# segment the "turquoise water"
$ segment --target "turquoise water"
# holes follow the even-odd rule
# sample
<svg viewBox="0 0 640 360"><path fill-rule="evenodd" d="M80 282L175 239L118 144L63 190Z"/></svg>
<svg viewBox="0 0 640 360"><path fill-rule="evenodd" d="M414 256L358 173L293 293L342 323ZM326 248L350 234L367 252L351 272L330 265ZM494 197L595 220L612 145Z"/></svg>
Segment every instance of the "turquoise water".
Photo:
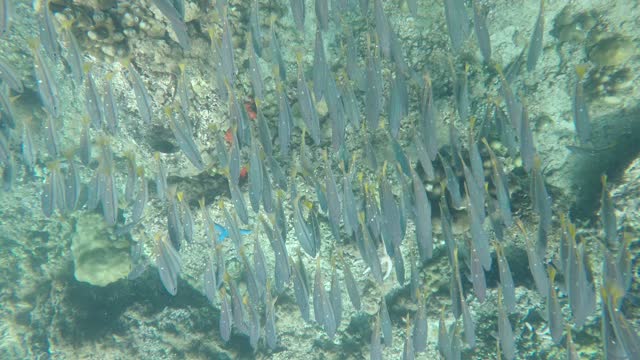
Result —
<svg viewBox="0 0 640 360"><path fill-rule="evenodd" d="M157 0L140 2L0 0L0 274L0 359L400 359L638 359L638 290L640 127L635 82L638 66L637 4L595 1L572 4L525 1L320 0L220 1Z"/></svg>

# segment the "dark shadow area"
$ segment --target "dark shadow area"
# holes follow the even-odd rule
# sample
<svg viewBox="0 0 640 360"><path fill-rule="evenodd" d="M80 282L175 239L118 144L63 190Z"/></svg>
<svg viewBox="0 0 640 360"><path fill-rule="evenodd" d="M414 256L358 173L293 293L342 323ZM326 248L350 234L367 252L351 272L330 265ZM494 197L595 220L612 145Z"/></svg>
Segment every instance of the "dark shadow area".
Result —
<svg viewBox="0 0 640 360"><path fill-rule="evenodd" d="M218 315L214 314L214 310L203 295L191 287L187 282L179 280L179 290L176 296L172 296L163 288L157 272L154 268L149 268L141 277L133 281L124 279L104 287L98 287L72 280L67 287L64 298L64 306L67 310L63 312L64 320L60 330L63 336L72 343L96 340L110 334L125 335L128 328L122 318L122 314L130 308L134 307L144 316L151 318L166 308L190 308L207 312L207 316L203 316L207 324L199 324L199 328L207 332L217 326Z"/></svg>
<svg viewBox="0 0 640 360"><path fill-rule="evenodd" d="M570 210L572 220L579 219L586 220L593 219L600 207L601 186L601 175L605 174L609 179L609 183L613 184L618 181L626 168L640 153L640 107L636 106L592 120L593 126L593 146L588 148L573 148L569 161L574 169L572 179L577 196L573 205Z"/></svg>
<svg viewBox="0 0 640 360"><path fill-rule="evenodd" d="M159 126L153 126L151 131L148 132L146 136L146 140L150 147L155 151L162 153L169 154L178 152L180 149L175 142L175 138L172 132L167 128Z"/></svg>
<svg viewBox="0 0 640 360"><path fill-rule="evenodd" d="M192 208L199 209L198 201L202 198L206 199L204 204L209 205L216 202L219 197L224 196L230 198L230 192L226 176L219 174L212 174L206 171L197 175L185 177L175 176L169 176L167 180L169 185L178 184L178 188L188 189L184 195L186 200ZM156 189L155 182L149 186L150 192L156 193Z"/></svg>
<svg viewBox="0 0 640 360"><path fill-rule="evenodd" d="M170 349L170 351L180 351L179 356L188 357L190 353L209 354L208 358L225 359L235 358L240 359L254 358L255 354L249 343L249 337L234 331L231 338L225 345L221 340L218 329L220 314L218 309L210 304L204 295L184 281L179 279L177 296L171 296L164 288L155 268L149 267L140 278L131 281L124 279L104 287L97 287L70 279L64 295L64 306L56 305L61 309L60 314L63 319L59 325L60 334L70 343L75 344L100 341L113 335L126 337L129 331L135 330L123 315L126 311L132 311L140 318L146 319L151 324L157 323L157 328L164 332L174 333L178 336L189 336L184 334L185 328L193 335L189 347L184 349ZM182 324L161 321L160 313L168 309L182 309L188 312L188 323ZM267 350L261 345L258 352ZM207 343L198 339L210 339Z"/></svg>

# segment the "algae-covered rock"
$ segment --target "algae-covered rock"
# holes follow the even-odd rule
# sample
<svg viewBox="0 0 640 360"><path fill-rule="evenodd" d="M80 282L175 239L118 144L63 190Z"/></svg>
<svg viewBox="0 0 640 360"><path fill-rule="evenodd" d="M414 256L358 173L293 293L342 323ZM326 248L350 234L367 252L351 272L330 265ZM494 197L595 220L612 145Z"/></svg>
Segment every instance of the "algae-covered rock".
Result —
<svg viewBox="0 0 640 360"><path fill-rule="evenodd" d="M97 286L105 286L127 276L131 268L130 251L130 243L125 237L116 237L109 231L100 215L96 214L88 214L79 217L76 226L76 230L73 236L71 248L75 267L74 274L76 279Z"/></svg>
<svg viewBox="0 0 640 360"><path fill-rule="evenodd" d="M617 66L623 64L634 54L635 50L633 43L629 38L614 32L613 34L602 34L591 36L596 38L590 41L593 45L589 46L588 53L589 60L600 66Z"/></svg>
<svg viewBox="0 0 640 360"><path fill-rule="evenodd" d="M562 43L583 43L591 29L597 25L599 15L594 11L588 11L576 13L573 5L566 5L558 14L555 18L552 33Z"/></svg>

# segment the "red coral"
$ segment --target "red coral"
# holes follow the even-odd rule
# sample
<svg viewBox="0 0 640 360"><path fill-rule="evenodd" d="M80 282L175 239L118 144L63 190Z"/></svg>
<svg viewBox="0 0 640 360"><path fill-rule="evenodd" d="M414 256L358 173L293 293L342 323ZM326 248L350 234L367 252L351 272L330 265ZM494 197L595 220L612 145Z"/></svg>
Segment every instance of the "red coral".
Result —
<svg viewBox="0 0 640 360"><path fill-rule="evenodd" d="M249 118L252 120L255 120L257 116L257 114L255 108L255 104L254 100L250 98L249 100L245 101L244 106Z"/></svg>
<svg viewBox="0 0 640 360"><path fill-rule="evenodd" d="M228 128L226 132L225 133L224 138L227 143L227 144L232 145L233 143L234 136L232 128Z"/></svg>

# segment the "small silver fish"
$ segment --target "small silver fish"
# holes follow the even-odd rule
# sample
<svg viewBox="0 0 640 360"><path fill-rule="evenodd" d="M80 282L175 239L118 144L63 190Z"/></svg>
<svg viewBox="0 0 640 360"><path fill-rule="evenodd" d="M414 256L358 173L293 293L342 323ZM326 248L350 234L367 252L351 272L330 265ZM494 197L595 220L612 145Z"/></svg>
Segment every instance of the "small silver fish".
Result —
<svg viewBox="0 0 640 360"><path fill-rule="evenodd" d="M253 135L250 147L249 162L249 166L250 170L248 174L249 186L249 197L251 206L254 212L259 212L260 204L263 194L263 184L264 178L262 160L261 160L257 141Z"/></svg>
<svg viewBox="0 0 640 360"><path fill-rule="evenodd" d="M127 67L130 77L130 82L135 94L136 101L139 112L142 119L145 124L151 124L153 112L151 95L150 97L147 89L144 84L140 75L131 62L129 62Z"/></svg>
<svg viewBox="0 0 640 360"><path fill-rule="evenodd" d="M471 315L468 305L465 300L464 295L460 273L458 259L458 251L455 247L454 252L453 261L454 259L453 273L455 280L457 283L460 305L462 311L463 321L463 325L465 336L465 341L470 348L474 348L476 343L475 327L475 323Z"/></svg>
<svg viewBox="0 0 640 360"><path fill-rule="evenodd" d="M167 197L167 191L168 187L167 182L167 172L163 162L158 152L153 154L157 164L156 183L156 191L158 196L160 200L165 200Z"/></svg>
<svg viewBox="0 0 640 360"><path fill-rule="evenodd" d="M135 223L139 222L142 218L146 204L148 201L148 186L143 167L138 167L136 171L139 179L140 184L140 188L137 192L136 197L133 204L132 215L132 222Z"/></svg>
<svg viewBox="0 0 640 360"><path fill-rule="evenodd" d="M58 35L51 11L49 7L50 0L45 0L40 6L38 21L39 37L40 41L46 52L52 60L56 61L60 58L61 48L58 39Z"/></svg>
<svg viewBox="0 0 640 360"><path fill-rule="evenodd" d="M5 62L0 60L0 78L3 82L7 84L10 89L18 93L22 93L24 90L23 84L16 70L11 66Z"/></svg>
<svg viewBox="0 0 640 360"><path fill-rule="evenodd" d="M376 33L378 37L379 44L383 54L386 58L390 58L391 44L391 40L392 32L390 23L388 18L385 12L382 4L382 0L374 0L374 9L375 23Z"/></svg>
<svg viewBox="0 0 640 360"><path fill-rule="evenodd" d="M210 256L207 265L203 274L203 291L208 300L213 304L215 302L218 286L216 278L216 270L215 265L213 260L213 256Z"/></svg>
<svg viewBox="0 0 640 360"><path fill-rule="evenodd" d="M65 179L65 200L67 208L66 209L67 212L71 212L78 208L79 201L81 188L82 185L80 179L79 174L71 153L68 160L68 164L67 173Z"/></svg>
<svg viewBox="0 0 640 360"><path fill-rule="evenodd" d="M540 8L537 20L529 44L529 48L527 58L527 71L530 72L534 70L539 58L542 53L543 46L544 24L544 0L540 0Z"/></svg>
<svg viewBox="0 0 640 360"><path fill-rule="evenodd" d="M277 347L278 340L277 335L275 313L275 306L276 298L271 298L271 290L268 282L267 285L265 304L265 336L268 347L273 350Z"/></svg>
<svg viewBox="0 0 640 360"><path fill-rule="evenodd" d="M291 109L289 103L289 101L283 88L283 84L279 81L276 83L276 87L278 98L279 109L278 124L278 139L280 147L280 153L284 156L288 156L291 137L292 123Z"/></svg>
<svg viewBox="0 0 640 360"><path fill-rule="evenodd" d="M424 263L432 257L433 249L433 241L431 211L431 206L423 184L413 169L411 169L414 198L415 225L416 239L421 262Z"/></svg>
<svg viewBox="0 0 640 360"><path fill-rule="evenodd" d="M178 110L185 116L181 116L176 111L172 111L169 107L165 107L165 113L169 120L169 126L180 148L187 158L198 170L203 171L205 166L198 147L193 138L190 127L184 119L188 114L182 112L185 110ZM176 117L180 117L180 119L176 119Z"/></svg>
<svg viewBox="0 0 640 360"><path fill-rule="evenodd" d="M313 93L316 100L318 100L324 97L327 90L327 79L332 76L326 58L324 47L324 43L321 30L317 28L316 32L312 73ZM327 1L325 0L316 0L316 4L320 1Z"/></svg>
<svg viewBox="0 0 640 360"><path fill-rule="evenodd" d="M113 73L108 73L105 77L104 90L102 99L104 120L106 124L107 129L111 135L117 135L119 125L118 116L118 108L116 100L112 87L112 81Z"/></svg>
<svg viewBox="0 0 640 360"><path fill-rule="evenodd" d="M465 40L468 38L470 29L470 21L467 15L463 1L455 0L444 0L445 16L448 32L454 52L457 52L462 46Z"/></svg>
<svg viewBox="0 0 640 360"><path fill-rule="evenodd" d="M37 149L34 145L32 134L32 121L31 117L26 117L23 122L22 141L22 154L23 160L29 171L34 168L37 158ZM2 146L1 144L4 139L4 135L0 134L0 153L8 154L8 147L6 151L2 151ZM0 154L0 158L2 157Z"/></svg>
<svg viewBox="0 0 640 360"><path fill-rule="evenodd" d="M249 52L249 71L251 84L253 89L254 99L260 101L264 100L264 90L263 79L260 67L255 49L254 41L258 41L252 37L251 33L248 33L247 37L248 41L247 47ZM254 2L257 4L257 1Z"/></svg>
<svg viewBox="0 0 640 360"><path fill-rule="evenodd" d="M190 106L191 92L189 86L189 79L187 76L186 67L186 63L182 62L178 64L179 70L176 92L177 91L179 98L179 103L181 107L184 112L188 113Z"/></svg>
<svg viewBox="0 0 640 360"><path fill-rule="evenodd" d="M174 31L180 45L184 51L189 51L191 48L191 41L189 36L187 27L184 21L184 7L182 7L182 13L174 6L174 2L170 0L153 0L152 2L156 5L162 14L168 18L172 28ZM179 5L182 1L177 1Z"/></svg>
<svg viewBox="0 0 640 360"><path fill-rule="evenodd" d="M506 360L510 360L515 359L516 355L516 351L515 338L512 327L508 318L504 307L502 301L502 291L500 287L498 289L498 338L499 338L502 351L502 354Z"/></svg>
<svg viewBox="0 0 640 360"><path fill-rule="evenodd" d="M239 188L239 185L228 179L228 182L231 195L231 199L233 203L236 213L243 224L248 225L249 223L249 218L245 200L243 195Z"/></svg>
<svg viewBox="0 0 640 360"><path fill-rule="evenodd" d="M391 133L394 138L397 138L400 128L401 121L408 113L408 95L406 82L404 76L400 71L396 70L394 80L390 92L389 111L388 109L389 117L389 128Z"/></svg>
<svg viewBox="0 0 640 360"><path fill-rule="evenodd" d="M335 257L332 257L331 274L330 287L329 294L329 298L334 315L335 320L336 328L339 328L342 318L343 309L342 298L342 291L335 263L336 261Z"/></svg>
<svg viewBox="0 0 640 360"><path fill-rule="evenodd" d="M262 57L262 38L260 24L259 13L260 13L258 0L254 0L252 3L249 21L251 38L252 38L251 44L254 53L260 57Z"/></svg>
<svg viewBox="0 0 640 360"><path fill-rule="evenodd" d="M60 106L58 89L50 66L42 55L40 44L36 41L31 43L32 52L34 57L34 65L37 82L38 90L41 100L45 108L51 116L56 117L59 115Z"/></svg>
<svg viewBox="0 0 640 360"><path fill-rule="evenodd" d="M181 191L176 194L178 200L180 213L180 221L182 224L183 231L185 240L190 243L194 242L193 241L194 225L194 218L188 203L184 197L184 193Z"/></svg>
<svg viewBox="0 0 640 360"><path fill-rule="evenodd" d="M605 174L601 178L602 185L601 206L601 212L600 216L603 224L603 229L607 245L611 249L615 249L619 247L619 242L617 234L617 223L614 206L607 187L607 178Z"/></svg>
<svg viewBox="0 0 640 360"><path fill-rule="evenodd" d="M221 300L220 311L219 329L220 335L222 339L225 343L229 341L231 334L232 325L233 321L233 316L232 311L226 291L224 286L220 288L220 292L219 296Z"/></svg>
<svg viewBox="0 0 640 360"><path fill-rule="evenodd" d="M316 261L316 270L315 275L313 296L314 314L316 322L322 326L330 339L334 338L337 327L332 305L330 301L324 286L324 279L322 275L322 271L320 265L320 258L318 257Z"/></svg>
<svg viewBox="0 0 640 360"><path fill-rule="evenodd" d="M436 117L436 110L433 101L432 83L428 73L424 75L424 87L421 100L421 117L419 130L421 131L422 138L424 142L424 146L429 154L432 161L438 156L438 145L436 136L437 132L436 125L437 122Z"/></svg>
<svg viewBox="0 0 640 360"><path fill-rule="evenodd" d="M307 322L310 322L309 305L308 300L309 294L306 276L306 272L303 267L301 260L294 262L292 258L290 261L293 264L292 269L293 280L294 294L303 319Z"/></svg>
<svg viewBox="0 0 640 360"><path fill-rule="evenodd" d="M308 255L315 258L318 250L316 246L317 242L315 238L315 234L312 228L310 228L309 223L305 219L302 211L302 207L304 203L302 198L299 195L294 201L293 205L294 207L294 227L296 231L296 235L300 244L305 251Z"/></svg>
<svg viewBox="0 0 640 360"><path fill-rule="evenodd" d="M315 0L315 12L319 27L323 31L328 31L329 15L328 4L328 0Z"/></svg>
<svg viewBox="0 0 640 360"><path fill-rule="evenodd" d="M286 64L283 59L279 41L276 33L275 24L275 20L272 20L271 25L271 52L273 61L275 62L274 67L275 78L279 78L281 82L286 82ZM294 1L299 1L297 0L291 0Z"/></svg>
<svg viewBox="0 0 640 360"><path fill-rule="evenodd" d="M82 51L77 39L73 33L72 28L73 21L69 20L70 21L63 21L62 24L63 34L68 44L67 57L66 59L71 70L74 82L78 87L84 80L84 68Z"/></svg>
<svg viewBox="0 0 640 360"><path fill-rule="evenodd" d="M12 19L14 13L11 0L0 0L0 38L5 36L9 31L11 27Z"/></svg>
<svg viewBox="0 0 640 360"><path fill-rule="evenodd" d="M411 335L411 319L408 315L404 320L406 325L405 334L405 343L404 343L402 359L405 360L415 360L415 353L413 341L413 337Z"/></svg>
<svg viewBox="0 0 640 360"><path fill-rule="evenodd" d="M498 263L500 286L502 289L503 299L506 309L510 313L514 313L516 305L515 294L515 289L510 267L504 252L504 249L500 243L496 242L495 241L494 246Z"/></svg>
<svg viewBox="0 0 640 360"><path fill-rule="evenodd" d="M484 61L488 65L491 61L491 48L490 37L486 21L486 14L480 6L478 0L473 0L472 3L474 19L474 28L479 47Z"/></svg>
<svg viewBox="0 0 640 360"><path fill-rule="evenodd" d="M179 254L166 237L157 235L156 238L157 249L156 264L162 282L168 293L174 296L177 294L178 278L182 266Z"/></svg>
<svg viewBox="0 0 640 360"><path fill-rule="evenodd" d="M427 307L427 293L422 294L418 295L419 297L416 314L415 313L413 332L411 337L414 345L414 349L416 353L421 353L426 351L427 345L428 330Z"/></svg>
<svg viewBox="0 0 640 360"><path fill-rule="evenodd" d="M102 128L102 125L104 116L103 109L103 105L101 99L98 94L97 87L90 68L89 63L85 67L85 71L87 79L85 83L85 107L88 114L91 120L91 124L93 128L97 130Z"/></svg>
<svg viewBox="0 0 640 360"><path fill-rule="evenodd" d="M171 186L167 191L167 226L169 238L173 246L178 250L180 249L184 235L184 231L179 209L176 197L177 197L175 186Z"/></svg>
<svg viewBox="0 0 640 360"><path fill-rule="evenodd" d="M358 289L357 284L349 266L347 265L343 255L340 256L341 259L343 272L345 283L349 297L351 303L355 310L359 311L361 307L361 299L360 292Z"/></svg>
<svg viewBox="0 0 640 360"><path fill-rule="evenodd" d="M546 272L544 269L543 261L539 256L538 252L536 251L535 246L530 238L527 234L524 226L521 221L517 220L516 224L520 229L525 239L527 245L526 248L530 271L532 275L538 292L542 297L546 297L549 293L549 280Z"/></svg>
<svg viewBox="0 0 640 360"><path fill-rule="evenodd" d="M298 68L297 93L298 101L302 112L303 120L308 130L311 137L316 145L320 144L321 138L320 127L318 114L309 89L306 79L304 75L301 54L297 54Z"/></svg>
<svg viewBox="0 0 640 360"><path fill-rule="evenodd" d="M480 260L479 254L472 240L470 248L470 257L471 261L470 265L471 273L471 278L473 286L474 292L480 303L484 302L486 295L486 280L482 264Z"/></svg>
<svg viewBox="0 0 640 360"><path fill-rule="evenodd" d="M520 107L522 110L519 139L520 141L520 155L522 159L523 168L528 172L535 166L534 164L536 155L536 151L531 128L528 115L528 112L525 105L521 103Z"/></svg>
<svg viewBox="0 0 640 360"><path fill-rule="evenodd" d="M305 5L304 0L290 0L290 4L293 17L297 28L300 33L304 34L305 9Z"/></svg>
<svg viewBox="0 0 640 360"><path fill-rule="evenodd" d="M587 70L587 65L577 65L575 68L577 79L574 91L573 102L573 115L575 128L579 142L583 145L589 143L591 139L591 122L584 92L583 79Z"/></svg>
<svg viewBox="0 0 640 360"><path fill-rule="evenodd" d="M382 355L381 332L381 321L379 312L376 316L371 335L370 348L370 360L382 360Z"/></svg>
<svg viewBox="0 0 640 360"><path fill-rule="evenodd" d="M548 270L549 278L550 282L549 293L547 297L547 302L546 306L547 310L547 319L552 339L556 344L560 344L563 336L564 320L557 294L555 288L555 277L556 273L555 268L549 265Z"/></svg>
<svg viewBox="0 0 640 360"><path fill-rule="evenodd" d="M371 40L368 40L368 47L366 67L365 112L366 123L368 129L373 131L377 129L379 125L379 119L383 101L383 84L381 76L381 69L379 56L377 51L375 50L376 46L371 44Z"/></svg>

